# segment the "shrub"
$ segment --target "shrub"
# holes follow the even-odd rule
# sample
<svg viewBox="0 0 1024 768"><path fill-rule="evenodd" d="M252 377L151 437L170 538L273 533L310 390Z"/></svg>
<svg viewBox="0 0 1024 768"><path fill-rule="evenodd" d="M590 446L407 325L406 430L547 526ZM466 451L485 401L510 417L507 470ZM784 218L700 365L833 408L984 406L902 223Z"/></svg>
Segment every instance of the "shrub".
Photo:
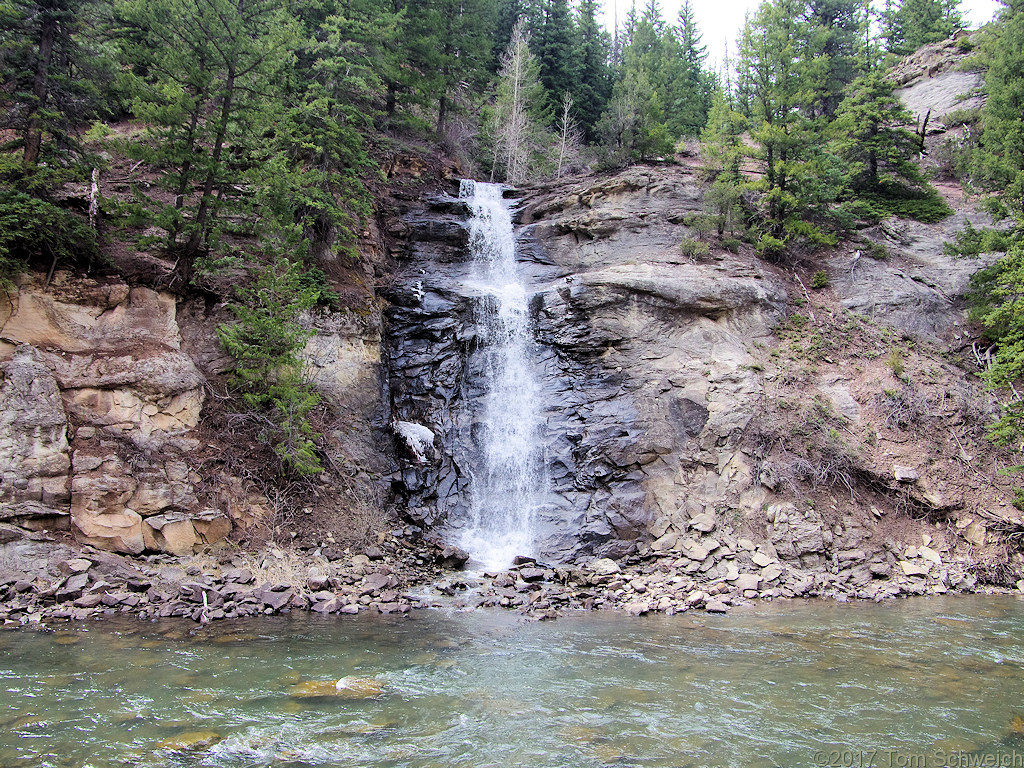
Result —
<svg viewBox="0 0 1024 768"><path fill-rule="evenodd" d="M788 321L789 325L794 329L800 329L806 326L808 322L808 317L798 313L795 313L789 316Z"/></svg>
<svg viewBox="0 0 1024 768"><path fill-rule="evenodd" d="M854 199L841 202L832 212L837 221L842 228L848 230L854 229L857 222L863 222L869 224L874 224L881 220L880 211L866 200Z"/></svg>
<svg viewBox="0 0 1024 768"><path fill-rule="evenodd" d="M953 211L938 192L930 186L920 190L893 184L888 186L880 193L865 193L860 197L879 213L879 219L894 216L915 220L925 223L938 223L951 215Z"/></svg>
<svg viewBox="0 0 1024 768"><path fill-rule="evenodd" d="M930 415L927 399L911 385L905 385L898 390L886 389L874 396L873 403L876 410L882 415L884 425L888 428L898 428L902 429L916 423L920 423Z"/></svg>
<svg viewBox="0 0 1024 768"><path fill-rule="evenodd" d="M300 265L281 259L260 272L252 286L238 290L240 302L231 305L238 322L218 328L218 335L225 349L236 360L235 383L247 407L267 413L269 420L265 435L286 468L304 476L323 471L315 447L316 434L309 421L309 415L319 402L319 397L310 387L300 353L311 334L298 323L300 313L316 304L320 292L304 284L304 277Z"/></svg>
<svg viewBox="0 0 1024 768"><path fill-rule="evenodd" d="M813 276L811 282L812 289L819 290L828 287L830 283L828 275L824 270L818 270Z"/></svg>
<svg viewBox="0 0 1024 768"><path fill-rule="evenodd" d="M893 373L898 378L902 378L905 371L905 366L902 354L898 348L891 348L886 360L886 365Z"/></svg>
<svg viewBox="0 0 1024 768"><path fill-rule="evenodd" d="M785 253L786 249L786 243L782 240L771 235L763 234L755 247L759 256L764 259L770 261L779 261Z"/></svg>
<svg viewBox="0 0 1024 768"><path fill-rule="evenodd" d="M706 256L710 255L710 246L705 242L692 238L687 237L682 240L680 248L682 255L691 258Z"/></svg>
<svg viewBox="0 0 1024 768"><path fill-rule="evenodd" d="M1009 231L987 228L977 229L967 220L963 229L955 234L953 242L945 242L943 251L948 255L970 257L976 257L984 253L1006 252L1013 242L1013 236Z"/></svg>
<svg viewBox="0 0 1024 768"><path fill-rule="evenodd" d="M717 222L715 217L709 214L703 213L693 216L688 224L692 228L699 238L705 237L717 231Z"/></svg>
<svg viewBox="0 0 1024 768"><path fill-rule="evenodd" d="M734 254L738 254L742 245L742 241L734 238L728 238L721 241L722 247Z"/></svg>
<svg viewBox="0 0 1024 768"><path fill-rule="evenodd" d="M28 194L0 186L0 284L7 283L31 261L36 259L45 264L91 262L99 256L95 231L76 215L54 204Z"/></svg>
<svg viewBox="0 0 1024 768"><path fill-rule="evenodd" d="M882 261L888 261L890 258L890 254L888 248L884 243L871 241L867 245L867 256L873 260Z"/></svg>

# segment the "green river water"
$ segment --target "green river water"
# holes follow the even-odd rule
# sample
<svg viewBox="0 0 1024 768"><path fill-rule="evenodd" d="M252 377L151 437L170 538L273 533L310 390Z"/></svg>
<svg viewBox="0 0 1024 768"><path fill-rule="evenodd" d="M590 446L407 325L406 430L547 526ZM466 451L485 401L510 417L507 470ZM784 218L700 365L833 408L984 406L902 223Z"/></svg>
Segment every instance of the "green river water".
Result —
<svg viewBox="0 0 1024 768"><path fill-rule="evenodd" d="M776 603L738 609L726 616L689 613L669 618L587 614L532 624L513 613L422 611L409 618L292 616L201 628L177 622L104 621L47 632L0 632L0 766L227 766L386 766L483 768L487 766L905 766L1024 765L1024 599L1009 596L924 598L879 604ZM343 696L331 695L337 679L350 678Z"/></svg>

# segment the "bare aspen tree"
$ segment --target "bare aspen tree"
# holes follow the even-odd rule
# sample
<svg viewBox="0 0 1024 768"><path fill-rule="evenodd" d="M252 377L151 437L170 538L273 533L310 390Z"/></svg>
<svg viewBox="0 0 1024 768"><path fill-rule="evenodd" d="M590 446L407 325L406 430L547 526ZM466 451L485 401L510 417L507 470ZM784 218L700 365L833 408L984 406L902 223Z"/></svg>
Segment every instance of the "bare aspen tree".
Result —
<svg viewBox="0 0 1024 768"><path fill-rule="evenodd" d="M562 107L559 119L559 139L556 178L561 178L565 163L573 159L577 155L582 144L583 134L572 114L574 102L569 92L566 91L563 98Z"/></svg>
<svg viewBox="0 0 1024 768"><path fill-rule="evenodd" d="M532 136L534 126L529 114L530 97L538 88L537 74L539 66L529 48L529 35L525 28L525 22L522 18L514 28L509 45L501 59L500 82L495 111L495 159L492 171L492 181L497 170L503 170L505 181L514 184L522 183L527 178Z"/></svg>

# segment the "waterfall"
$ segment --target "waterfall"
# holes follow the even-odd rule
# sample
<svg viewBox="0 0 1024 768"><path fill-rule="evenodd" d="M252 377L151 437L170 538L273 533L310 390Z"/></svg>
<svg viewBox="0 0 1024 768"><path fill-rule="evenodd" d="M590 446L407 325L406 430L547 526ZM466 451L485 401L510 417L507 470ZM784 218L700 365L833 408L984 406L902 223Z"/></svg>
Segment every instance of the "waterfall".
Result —
<svg viewBox="0 0 1024 768"><path fill-rule="evenodd" d="M482 396L479 413L471 489L470 517L459 544L486 568L506 568L517 554L532 554L535 547L534 521L547 487L540 433L543 420L528 308L528 294L517 270L514 232L510 214L499 185L464 180L459 194L471 206L470 244L473 260L472 288L479 297L476 314L479 364L474 366Z"/></svg>

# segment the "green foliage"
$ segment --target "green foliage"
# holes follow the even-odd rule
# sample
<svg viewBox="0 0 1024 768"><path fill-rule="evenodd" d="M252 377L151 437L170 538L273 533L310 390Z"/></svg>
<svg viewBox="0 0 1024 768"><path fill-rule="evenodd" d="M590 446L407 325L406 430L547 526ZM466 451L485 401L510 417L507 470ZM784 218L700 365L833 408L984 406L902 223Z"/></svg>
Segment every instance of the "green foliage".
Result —
<svg viewBox="0 0 1024 768"><path fill-rule="evenodd" d="M497 9L493 0L421 0L400 3L406 15L403 38L412 96L436 108L436 129L438 134L444 135L452 114L464 109L462 94L467 90L481 92L491 76L489 67L493 60L491 49L491 33L497 18Z"/></svg>
<svg viewBox="0 0 1024 768"><path fill-rule="evenodd" d="M664 112L656 90L651 85L647 73L640 69L628 69L623 79L614 84L610 103L598 126L598 132L603 141L604 163L607 167L623 167L636 163L673 154L674 145L664 121Z"/></svg>
<svg viewBox="0 0 1024 768"><path fill-rule="evenodd" d="M680 11L678 26L667 25L661 17L656 1L646 2L638 15L636 7L630 12L622 38L621 66L617 72L609 103L598 125L597 133L602 141L606 166L617 167L673 154L676 141L682 136L698 136L705 125L717 81L704 67L706 52L689 3L684 3Z"/></svg>
<svg viewBox="0 0 1024 768"><path fill-rule="evenodd" d="M168 231L168 248L178 252L177 275L182 286L189 286L197 256L214 245L226 214L245 212L252 198L239 192L238 181L253 153L265 142L264 131L282 107L281 94L299 42L298 20L273 0L259 0L246 4L220 0L192 3L185 0L123 0L119 13L134 31L136 42L128 48L133 69L128 78L135 113L150 126L146 138L130 147L139 158L166 169L161 181L174 194L171 203L152 202L159 225Z"/></svg>
<svg viewBox="0 0 1024 768"><path fill-rule="evenodd" d="M756 245L756 252L762 258L769 261L780 261L785 254L786 250L786 242L769 234L763 234L758 241Z"/></svg>
<svg viewBox="0 0 1024 768"><path fill-rule="evenodd" d="M953 211L937 191L929 186L922 190L916 190L903 187L885 185L880 191L860 194L858 200L865 214L864 218L869 221L878 221L891 216L915 220L927 223L937 223L952 215Z"/></svg>
<svg viewBox="0 0 1024 768"><path fill-rule="evenodd" d="M707 213L696 214L687 224L694 230L698 238L703 238L708 236L717 230L718 224L718 217Z"/></svg>
<svg viewBox="0 0 1024 768"><path fill-rule="evenodd" d="M823 289L829 286L830 283L828 274L823 270L819 270L814 273L811 282L811 288L817 290Z"/></svg>
<svg viewBox="0 0 1024 768"><path fill-rule="evenodd" d="M491 177L516 185L537 178L539 169L544 163L544 151L555 142L543 124L548 120L546 91L540 81L541 65L529 47L529 35L521 22L513 30L507 49L501 56L498 86L493 109L487 122L488 133L485 137L486 144L491 150Z"/></svg>
<svg viewBox="0 0 1024 768"><path fill-rule="evenodd" d="M543 23L537 32L535 44L539 66L539 80L548 95L548 106L552 111L561 103L561 94L575 90L577 82L576 62L574 61L575 31L568 0L547 0Z"/></svg>
<svg viewBox="0 0 1024 768"><path fill-rule="evenodd" d="M741 137L748 123L743 115L735 110L727 94L719 88L714 94L706 126L701 136L701 173L711 184L704 197L705 209L714 219L719 236L744 230L747 213L744 207L742 194L745 183L740 171L746 150Z"/></svg>
<svg viewBox="0 0 1024 768"><path fill-rule="evenodd" d="M888 0L882 15L882 32L888 51L901 56L911 54L923 45L944 40L965 27L959 11L960 0Z"/></svg>
<svg viewBox="0 0 1024 768"><path fill-rule="evenodd" d="M299 319L301 313L315 305L323 296L322 288L310 286L311 278L305 275L299 265L281 258L277 263L259 272L253 285L238 290L239 301L231 306L238 322L218 328L218 334L224 348L235 360L235 384L246 407L267 415L269 424L264 434L287 469L302 475L316 474L323 470L314 445L318 437L308 419L320 399L307 381L300 353L312 333L301 326Z"/></svg>
<svg viewBox="0 0 1024 768"><path fill-rule="evenodd" d="M667 127L673 137L692 137L699 136L707 122L713 95L717 88L717 79L706 67L707 51L702 42L702 34L698 27L690 0L684 0L680 8L677 25L666 30L664 37L664 61L662 65L665 83L664 103Z"/></svg>
<svg viewBox="0 0 1024 768"><path fill-rule="evenodd" d="M905 127L913 118L893 91L893 84L886 79L881 71L876 69L852 82L846 97L839 106L836 118L830 126L830 150L843 160L845 185L857 193L879 194L890 188L916 190L923 188L924 180L918 168L910 159L919 151L918 138Z"/></svg>
<svg viewBox="0 0 1024 768"><path fill-rule="evenodd" d="M710 255L710 247L708 243L692 238L687 237L682 239L680 249L683 256L691 258L703 257Z"/></svg>
<svg viewBox="0 0 1024 768"><path fill-rule="evenodd" d="M1024 183L1020 177L1024 164L1024 132L1021 128L1021 117L1024 112L1024 9L1016 2L1009 2L1004 8L992 30L983 38L982 51L983 63L987 66L985 77L986 100L981 115L982 134L979 146L974 155L972 178L981 188L1002 193L994 209L1000 215L1024 218Z"/></svg>
<svg viewBox="0 0 1024 768"><path fill-rule="evenodd" d="M891 257L888 248L884 243L872 241L867 244L867 256L872 259L879 261L888 261Z"/></svg>
<svg viewBox="0 0 1024 768"><path fill-rule="evenodd" d="M976 257L985 253L999 253L1006 252L1014 243L1017 238L1017 234L1011 231L988 228L976 229L968 219L962 229L955 234L953 242L945 242L944 251L947 255L969 257Z"/></svg>
<svg viewBox="0 0 1024 768"><path fill-rule="evenodd" d="M596 0L581 0L578 7L577 42L574 57L579 66L577 82L572 94L585 140L592 143L598 136L596 128L610 98L612 83L612 74L609 62L611 47L610 37L597 20L599 4Z"/></svg>
<svg viewBox="0 0 1024 768"><path fill-rule="evenodd" d="M31 261L37 260L48 267L56 263L73 264L93 262L99 255L95 231L74 214L50 202L12 189L6 185L0 185L0 284L6 284Z"/></svg>
<svg viewBox="0 0 1024 768"><path fill-rule="evenodd" d="M902 354L898 348L892 346L886 359L886 365L897 378L902 378L905 371L905 363Z"/></svg>
<svg viewBox="0 0 1024 768"><path fill-rule="evenodd" d="M798 313L794 313L787 318L788 324L792 329L798 330L804 328L810 320L807 316Z"/></svg>
<svg viewBox="0 0 1024 768"><path fill-rule="evenodd" d="M841 168L823 152L821 130L823 106L819 85L828 75L828 59L823 55L821 31L805 12L807 6L800 0L770 0L748 21L741 34L738 97L751 125L749 134L754 146L750 154L761 172L759 181L749 184L754 204L749 223L764 237L759 250L769 258L778 258L779 245L805 241L813 246L828 239L820 226L828 219L828 210L841 188Z"/></svg>
<svg viewBox="0 0 1024 768"><path fill-rule="evenodd" d="M77 132L81 123L94 119L106 100L114 100L108 90L117 69L112 48L104 42L103 33L109 25L110 4L101 0L9 0L0 6L0 129L5 129L0 153L16 154L25 168L69 166L78 162L82 152Z"/></svg>

